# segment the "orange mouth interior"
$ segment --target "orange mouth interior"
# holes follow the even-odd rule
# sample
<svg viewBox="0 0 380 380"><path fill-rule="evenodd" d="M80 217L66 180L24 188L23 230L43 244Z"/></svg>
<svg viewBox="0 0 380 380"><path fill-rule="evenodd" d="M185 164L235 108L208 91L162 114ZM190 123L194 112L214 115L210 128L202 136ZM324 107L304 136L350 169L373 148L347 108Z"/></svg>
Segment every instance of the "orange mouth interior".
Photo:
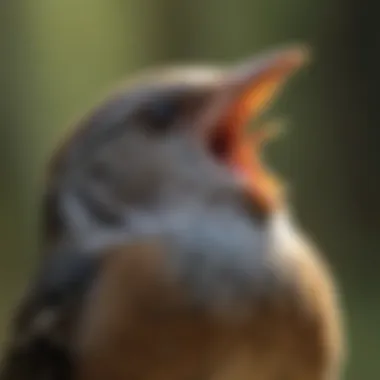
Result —
<svg viewBox="0 0 380 380"><path fill-rule="evenodd" d="M217 159L244 180L248 189L258 206L265 212L270 212L281 205L283 197L283 187L280 180L265 166L262 160L262 149L264 144L273 138L278 130L272 123L250 133L246 132L246 126L250 118L259 114L274 97L284 78L284 71L273 71L266 78L262 78L244 95L236 102L225 115L223 119L208 137L210 150Z"/></svg>
<svg viewBox="0 0 380 380"><path fill-rule="evenodd" d="M262 158L262 151L263 145L275 135L276 131L272 125L265 125L261 128L249 134L244 132L241 128L231 127L232 124L226 123L223 127L219 127L210 138L210 148L215 157L221 162L228 167L241 178L243 179L249 191L261 209L266 212L276 209L282 202L282 198L283 188L280 181L264 164ZM233 122L242 126L243 124L241 120L237 119Z"/></svg>
<svg viewBox="0 0 380 380"><path fill-rule="evenodd" d="M284 189L281 182L264 164L262 160L262 146L275 135L276 129L271 126L265 126L249 134L246 129L249 119L257 117L275 97L276 93L282 88L284 83L294 71L300 68L309 58L308 52L302 46L278 51L273 55L264 57L262 61L250 63L240 68L234 73L221 93L225 95L223 109L213 123L214 128L210 128L207 140L211 152L217 160L228 167L244 181L255 202L265 214L279 208L283 202Z"/></svg>

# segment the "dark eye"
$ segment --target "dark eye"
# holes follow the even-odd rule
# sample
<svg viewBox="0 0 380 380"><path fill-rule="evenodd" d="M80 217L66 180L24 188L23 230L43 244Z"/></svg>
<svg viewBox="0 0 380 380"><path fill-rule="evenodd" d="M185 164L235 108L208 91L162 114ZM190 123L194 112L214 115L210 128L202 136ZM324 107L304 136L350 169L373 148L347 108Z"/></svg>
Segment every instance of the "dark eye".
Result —
<svg viewBox="0 0 380 380"><path fill-rule="evenodd" d="M152 130L159 131L165 131L171 127L174 124L179 112L179 107L178 103L174 100L168 99L164 99L157 101L153 102L146 107L145 112L145 118L148 128Z"/></svg>

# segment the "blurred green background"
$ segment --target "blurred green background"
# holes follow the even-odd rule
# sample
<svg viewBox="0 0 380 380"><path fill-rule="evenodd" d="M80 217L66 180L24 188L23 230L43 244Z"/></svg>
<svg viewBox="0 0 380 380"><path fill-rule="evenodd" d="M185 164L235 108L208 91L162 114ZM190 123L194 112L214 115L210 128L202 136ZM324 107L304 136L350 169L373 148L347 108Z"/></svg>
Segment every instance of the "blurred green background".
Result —
<svg viewBox="0 0 380 380"><path fill-rule="evenodd" d="M376 1L356 0L167 0L155 1L139 0L26 0L0 2L0 195L0 327L0 338L4 339L10 311L22 291L36 256L38 198L41 190L44 167L51 152L69 125L120 79L133 74L141 68L164 63L191 61L231 62L261 50L294 41L306 42L313 47L314 57L312 65L295 77L270 113L276 116L285 116L291 129L283 138L267 149L267 160L290 183L295 211L302 225L319 244L329 259L339 279L349 334L350 359L346 379L380 379L380 303L379 299L380 281L378 274L380 267L380 209L378 171L380 156L378 148L380 115L376 105L379 74L380 41L377 36Z"/></svg>

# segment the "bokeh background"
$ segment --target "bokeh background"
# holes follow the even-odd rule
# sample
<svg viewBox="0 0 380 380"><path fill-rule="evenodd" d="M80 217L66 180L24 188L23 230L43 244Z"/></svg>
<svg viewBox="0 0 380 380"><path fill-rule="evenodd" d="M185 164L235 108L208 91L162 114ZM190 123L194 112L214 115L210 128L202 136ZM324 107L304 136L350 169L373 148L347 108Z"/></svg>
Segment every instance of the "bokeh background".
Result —
<svg viewBox="0 0 380 380"><path fill-rule="evenodd" d="M10 311L21 293L36 257L38 203L45 164L51 152L70 124L117 82L143 68L158 64L194 61L231 62L261 50L294 41L305 42L313 47L314 63L295 77L270 113L288 119L289 132L279 141L267 149L267 160L291 184L294 209L302 225L319 244L330 261L339 280L349 335L350 357L346 380L374 380L380 378L380 251L380 182L378 178L379 161L380 121L378 98L380 43L376 2L369 0L155 0L40 0L4 1L0 2L0 297L0 339L5 339Z"/></svg>

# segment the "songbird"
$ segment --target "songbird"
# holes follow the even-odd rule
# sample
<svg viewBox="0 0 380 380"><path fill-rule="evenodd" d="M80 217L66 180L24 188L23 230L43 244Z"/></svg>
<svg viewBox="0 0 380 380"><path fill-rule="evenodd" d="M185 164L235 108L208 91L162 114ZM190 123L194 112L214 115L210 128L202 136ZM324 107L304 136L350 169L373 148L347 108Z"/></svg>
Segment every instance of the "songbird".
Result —
<svg viewBox="0 0 380 380"><path fill-rule="evenodd" d="M288 198L280 180L263 163L260 146L269 136L267 128L248 131L247 122L259 116L292 73L304 64L308 55L302 46L289 46L251 57L241 64L221 66L203 65L168 67L146 72L121 86L85 116L51 160L43 202L43 236L39 266L15 313L0 373L0 380L46 379L81 380L339 380L345 363L344 335L340 302L333 273L316 246L293 218Z"/></svg>

